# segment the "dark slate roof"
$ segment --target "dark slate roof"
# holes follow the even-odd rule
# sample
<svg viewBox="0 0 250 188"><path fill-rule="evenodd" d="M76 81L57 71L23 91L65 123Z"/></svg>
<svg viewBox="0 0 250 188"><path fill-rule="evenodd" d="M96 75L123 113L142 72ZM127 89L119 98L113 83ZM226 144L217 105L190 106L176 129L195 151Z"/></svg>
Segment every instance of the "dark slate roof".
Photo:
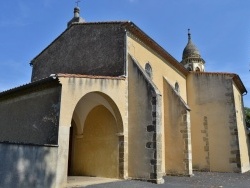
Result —
<svg viewBox="0 0 250 188"><path fill-rule="evenodd" d="M76 23L72 23L70 27L69 27L60 35L46 48L32 60L30 64L32 65L35 59L37 58L47 49L63 35L63 34L76 25L83 25L81 26L88 25L96 25L98 24L102 25L117 24L124 28L127 31L134 35L143 42L150 47L165 59L176 69L184 75L186 76L188 75L188 71L185 69L183 65L182 65L172 56L164 49L157 43L131 21L113 21L109 22L92 22Z"/></svg>

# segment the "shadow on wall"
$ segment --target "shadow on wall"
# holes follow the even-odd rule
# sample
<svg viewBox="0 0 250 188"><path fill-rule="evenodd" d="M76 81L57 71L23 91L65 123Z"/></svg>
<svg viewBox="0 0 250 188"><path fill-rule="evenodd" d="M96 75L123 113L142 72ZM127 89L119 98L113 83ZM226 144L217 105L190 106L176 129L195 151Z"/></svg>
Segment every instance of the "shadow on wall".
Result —
<svg viewBox="0 0 250 188"><path fill-rule="evenodd" d="M57 151L57 147L32 146L28 145L16 145L10 144L0 143L0 187L7 188L41 188L47 188L55 186L55 181L56 163L57 159L56 157Z"/></svg>

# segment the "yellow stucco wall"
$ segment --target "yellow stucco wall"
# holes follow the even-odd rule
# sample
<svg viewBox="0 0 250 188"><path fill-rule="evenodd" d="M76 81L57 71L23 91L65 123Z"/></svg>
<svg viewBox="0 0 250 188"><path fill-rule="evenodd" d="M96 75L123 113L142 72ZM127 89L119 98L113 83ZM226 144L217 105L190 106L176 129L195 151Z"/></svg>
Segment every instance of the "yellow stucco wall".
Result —
<svg viewBox="0 0 250 188"><path fill-rule="evenodd" d="M224 138L229 137L229 132L227 136L228 131L224 131L226 127L225 117L227 114L226 110L223 110L222 106L218 102L219 99L215 100L209 98L214 91L208 91L210 87L206 89L201 86L206 84L207 88L210 83L210 78L205 78L203 82L199 82L199 78L203 75L198 75L190 74L188 77L188 104L191 109L191 130L192 134L191 136L192 140L193 162L193 168L197 170L210 170L211 166L210 167L210 162L211 162L210 158L213 154L209 151L211 148L210 141L217 142L213 139L216 139L217 134L213 135L215 131L211 131L216 127L212 127L217 125L221 126L217 128L218 134L221 133L221 134L225 133L226 135L223 135ZM218 88L213 88L213 90L217 91L221 90L218 84ZM223 150L229 152L229 148L226 148L223 145ZM219 119L213 116L217 117L216 113L222 117ZM224 155L220 157L229 159L229 157ZM227 146L229 147L229 142Z"/></svg>
<svg viewBox="0 0 250 188"><path fill-rule="evenodd" d="M249 143L250 143L245 124L244 113L242 101L242 96L235 84L233 84L234 98L236 113L237 128L238 132L239 149L241 160L240 158L241 168L241 172L245 172L250 170L249 151Z"/></svg>
<svg viewBox="0 0 250 188"><path fill-rule="evenodd" d="M109 110L102 105L100 105L93 108L87 116L83 130L83 136L78 138L76 133L73 137L73 146L72 150L73 159L72 157L73 169L73 174L76 176L93 176L113 178L118 178L119 176L118 172L119 150L119 140L116 134L117 130L116 120Z"/></svg>
<svg viewBox="0 0 250 188"><path fill-rule="evenodd" d="M134 64L130 57L128 60L128 68L129 72L128 76L129 82L128 92L129 94L129 109L128 113L129 117L128 128L129 135L128 136L128 168L129 176L133 178L140 179L150 179L150 173L153 168L150 163L150 160L153 159L154 151L151 149L146 147L147 142L154 140L150 139L154 133L147 132L147 126L152 124L152 107L151 103L152 99L152 91L147 87L147 83L144 77L138 73L137 67Z"/></svg>
<svg viewBox="0 0 250 188"><path fill-rule="evenodd" d="M123 118L123 123L126 123L127 103L126 99L127 99L127 80L107 79L102 79L80 78L74 78L60 77L60 81L62 84L61 108L60 114L63 114L63 116L60 116L60 126L70 126L73 113L77 104L83 96L89 93L94 92L100 92L105 94L111 98L117 106L121 114L122 120ZM126 131L126 129L123 130Z"/></svg>
<svg viewBox="0 0 250 188"><path fill-rule="evenodd" d="M101 105L106 108L110 116L114 117L114 121L116 122L116 131L115 135L117 139L114 138L112 143L117 143L114 140L119 140L119 147L124 145L124 148L118 150L114 156L118 156L119 151L119 170L119 177L123 178L127 178L128 174L127 169L127 139L128 131L127 127L128 121L128 111L127 80L123 78L123 79L108 78L104 79L100 78L85 78L63 77L63 76L59 78L62 87L61 104L59 126L59 148L58 152L60 156L57 169L59 179L57 181L57 185L60 187L67 179L69 144L69 132L72 120L73 118L77 125L77 137L79 138L83 137L85 123L88 122L88 115L94 107ZM114 176L113 172L108 175L110 177L118 177L116 173ZM102 157L105 158L108 154L104 152ZM87 173L93 173L89 169ZM107 166L103 165L104 170ZM121 169L123 169L121 173Z"/></svg>
<svg viewBox="0 0 250 188"><path fill-rule="evenodd" d="M192 159L191 138L190 115L188 106L183 102L176 91L171 86L165 78L164 80L164 90L163 97L165 98L164 103L165 110L164 114L165 126L165 138L164 142L165 148L165 169L167 174L176 175L192 175Z"/></svg>
<svg viewBox="0 0 250 188"><path fill-rule="evenodd" d="M193 158L193 165L194 169L224 172L236 172L241 170L237 166L237 153L239 149L239 144L237 138L237 133L234 131L237 130L237 125L235 111L235 106L233 84L232 77L227 75L219 74L192 73L188 75L187 85L188 87L188 104L191 109L191 130Z"/></svg>
<svg viewBox="0 0 250 188"><path fill-rule="evenodd" d="M162 94L163 92L163 76L167 77L170 84L174 87L176 82L178 82L180 87L180 96L184 99L182 100L187 101L186 84L186 76L185 76L169 63L154 51L138 39L131 34L128 33L127 41L128 49L128 53L130 53L140 64L144 69L147 62L151 65L153 74L152 79L154 83L161 92Z"/></svg>
<svg viewBox="0 0 250 188"><path fill-rule="evenodd" d="M153 50L146 45L133 35L129 33L127 35L127 50L129 54L134 57L141 66L143 68L145 68L146 63L149 63L152 68L152 79L154 83L159 90L162 95L163 93L163 77L166 77L171 85L174 87L176 82L179 84L180 94L180 95L185 102L187 102L186 83L186 77L169 63L159 55ZM162 114L165 114L164 110L165 108L163 104L164 104L164 100L167 100L163 96L162 101ZM163 159L165 159L165 145L162 145L162 151ZM163 134L162 136L164 141L164 128L165 124L164 122L164 118L162 118L162 125L164 125L162 128ZM165 172L165 160L163 160L163 172Z"/></svg>

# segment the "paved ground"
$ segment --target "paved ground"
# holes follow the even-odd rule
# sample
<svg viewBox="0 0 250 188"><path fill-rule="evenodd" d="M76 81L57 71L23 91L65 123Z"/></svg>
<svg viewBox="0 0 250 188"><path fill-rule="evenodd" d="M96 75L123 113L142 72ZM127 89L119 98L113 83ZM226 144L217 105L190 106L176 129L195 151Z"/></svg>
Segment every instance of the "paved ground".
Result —
<svg viewBox="0 0 250 188"><path fill-rule="evenodd" d="M67 187L75 187L98 188L184 188L182 187L189 188L245 188L250 188L250 172L242 174L232 173L222 173L200 172L195 172L193 177L184 177L168 176L164 177L165 183L160 185L140 181L122 180L118 180L103 178L90 178L82 179L82 183L75 181L71 182L71 185ZM74 182L76 184L72 184Z"/></svg>

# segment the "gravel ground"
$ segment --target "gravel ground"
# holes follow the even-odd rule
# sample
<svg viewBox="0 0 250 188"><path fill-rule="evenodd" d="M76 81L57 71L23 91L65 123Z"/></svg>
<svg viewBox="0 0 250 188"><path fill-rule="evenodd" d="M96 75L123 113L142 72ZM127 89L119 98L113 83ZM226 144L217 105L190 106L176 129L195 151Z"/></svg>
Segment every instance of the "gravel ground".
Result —
<svg viewBox="0 0 250 188"><path fill-rule="evenodd" d="M243 174L233 173L226 173L204 172L195 172L193 177L184 177L170 176L166 176L164 177L165 183L163 184L158 185L150 183L139 181L131 181L129 180L109 183L105 183L96 185L91 185L85 187L89 188L161 188L165 187L170 188L184 188L182 187L189 188L250 188L250 172L248 172Z"/></svg>

